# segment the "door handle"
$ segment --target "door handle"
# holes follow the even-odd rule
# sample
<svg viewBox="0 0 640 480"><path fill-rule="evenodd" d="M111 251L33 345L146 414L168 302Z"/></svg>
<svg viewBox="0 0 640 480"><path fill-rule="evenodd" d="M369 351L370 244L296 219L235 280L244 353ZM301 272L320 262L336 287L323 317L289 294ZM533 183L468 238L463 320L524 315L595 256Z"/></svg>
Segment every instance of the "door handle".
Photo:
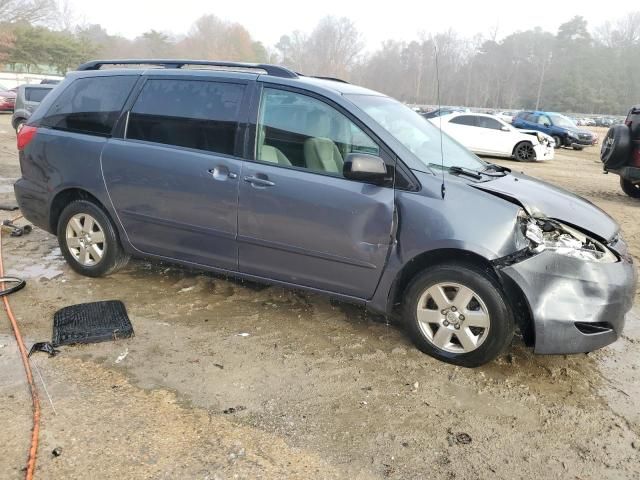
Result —
<svg viewBox="0 0 640 480"><path fill-rule="evenodd" d="M268 187L275 186L275 183L265 178L262 178L254 176L245 176L243 180L249 183L250 183L254 186L259 187Z"/></svg>
<svg viewBox="0 0 640 480"><path fill-rule="evenodd" d="M209 169L208 172L214 179L219 180L233 179L237 179L238 175L235 173L229 171L225 166L219 166L212 169Z"/></svg>

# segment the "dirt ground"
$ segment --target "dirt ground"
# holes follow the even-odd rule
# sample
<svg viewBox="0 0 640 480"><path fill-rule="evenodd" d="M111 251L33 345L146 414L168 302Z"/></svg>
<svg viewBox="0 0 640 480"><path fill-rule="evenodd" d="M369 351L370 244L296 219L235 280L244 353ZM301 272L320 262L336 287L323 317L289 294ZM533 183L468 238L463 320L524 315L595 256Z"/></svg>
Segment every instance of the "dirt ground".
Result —
<svg viewBox="0 0 640 480"><path fill-rule="evenodd" d="M74 303L120 298L126 305L136 332L134 339L65 348L55 359L40 353L32 357L43 408L37 479L125 478L129 479L380 478L403 479L640 478L640 411L636 402L640 395L640 328L635 313L630 316L624 336L612 346L587 355L536 356L517 339L509 353L483 368L467 370L440 363L414 349L403 330L357 308L319 296L240 282L164 264L133 260L124 271L102 280L77 276L62 261L55 237L36 229L28 237L3 239L6 272L28 279L28 287L10 298L28 344L50 339L54 311ZM623 195L616 176L602 174L597 147L580 153L562 149L555 160L540 164L524 164L503 160L497 162L552 182L586 197L617 218L636 258L640 258L640 203ZM22 478L30 437L31 408L23 371L7 319L0 313L0 478ZM0 203L13 202L12 184L19 175L15 139L6 114L0 117ZM61 448L61 456L52 455L53 448Z"/></svg>

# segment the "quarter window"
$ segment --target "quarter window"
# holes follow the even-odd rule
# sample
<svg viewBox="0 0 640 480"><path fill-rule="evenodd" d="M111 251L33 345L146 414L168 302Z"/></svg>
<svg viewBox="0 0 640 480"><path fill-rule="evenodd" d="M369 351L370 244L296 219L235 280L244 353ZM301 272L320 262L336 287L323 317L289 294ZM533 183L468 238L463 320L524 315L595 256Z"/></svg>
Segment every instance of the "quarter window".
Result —
<svg viewBox="0 0 640 480"><path fill-rule="evenodd" d="M127 138L214 152L224 154L233 155L239 115L245 87L240 84L195 80L153 79L146 82L130 113L127 132Z"/></svg>
<svg viewBox="0 0 640 480"><path fill-rule="evenodd" d="M306 95L276 89L264 88L262 96L256 137L256 160L273 163L285 166L292 166L329 174L342 175L344 160L349 153L380 154L379 148L375 142L353 122L328 104Z"/></svg>
<svg viewBox="0 0 640 480"><path fill-rule="evenodd" d="M102 76L81 78L74 81L60 94L41 121L41 125L52 128L90 134L103 135L109 135L134 84L138 77L130 75L128 76Z"/></svg>

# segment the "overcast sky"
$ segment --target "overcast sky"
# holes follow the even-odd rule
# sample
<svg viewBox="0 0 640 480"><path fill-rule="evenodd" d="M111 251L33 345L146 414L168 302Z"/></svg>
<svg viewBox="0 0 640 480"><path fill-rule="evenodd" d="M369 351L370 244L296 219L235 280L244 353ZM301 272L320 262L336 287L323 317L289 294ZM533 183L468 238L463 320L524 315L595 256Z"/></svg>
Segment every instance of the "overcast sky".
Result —
<svg viewBox="0 0 640 480"><path fill-rule="evenodd" d="M350 17L362 33L368 49L376 49L382 40L389 39L408 40L416 38L420 32L437 32L451 28L467 37L479 32L485 34L497 28L499 38L515 31L528 29L538 26L555 33L559 25L575 15L584 15L592 28L607 20L611 20L629 11L640 10L638 0L616 0L614 8L603 8L606 4L569 0L538 0L531 2L512 0L488 0L484 1L462 0L393 0L384 2L344 0L278 0L258 1L236 0L213 1L185 0L68 0L77 16L78 23L99 23L110 33L133 38L151 29L179 34L187 32L195 19L202 15L211 13L223 19L243 24L255 38L268 46L274 45L283 34L296 30L309 32L321 17L329 15Z"/></svg>

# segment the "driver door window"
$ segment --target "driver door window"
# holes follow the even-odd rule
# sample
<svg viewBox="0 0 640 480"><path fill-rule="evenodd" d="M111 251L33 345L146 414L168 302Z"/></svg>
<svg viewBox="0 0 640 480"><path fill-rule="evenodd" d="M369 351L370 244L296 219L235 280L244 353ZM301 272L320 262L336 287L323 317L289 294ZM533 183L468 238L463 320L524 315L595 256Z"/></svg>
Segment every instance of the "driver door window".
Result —
<svg viewBox="0 0 640 480"><path fill-rule="evenodd" d="M550 126L551 124L550 118L549 117L545 115L541 115L538 120L538 124L545 126Z"/></svg>
<svg viewBox="0 0 640 480"><path fill-rule="evenodd" d="M264 88L261 101L257 129L255 152L256 161L272 163L280 166L300 168L331 175L341 176L345 157L351 153L364 153L380 155L379 147L354 123L341 113L327 104L312 97L288 91Z"/></svg>

